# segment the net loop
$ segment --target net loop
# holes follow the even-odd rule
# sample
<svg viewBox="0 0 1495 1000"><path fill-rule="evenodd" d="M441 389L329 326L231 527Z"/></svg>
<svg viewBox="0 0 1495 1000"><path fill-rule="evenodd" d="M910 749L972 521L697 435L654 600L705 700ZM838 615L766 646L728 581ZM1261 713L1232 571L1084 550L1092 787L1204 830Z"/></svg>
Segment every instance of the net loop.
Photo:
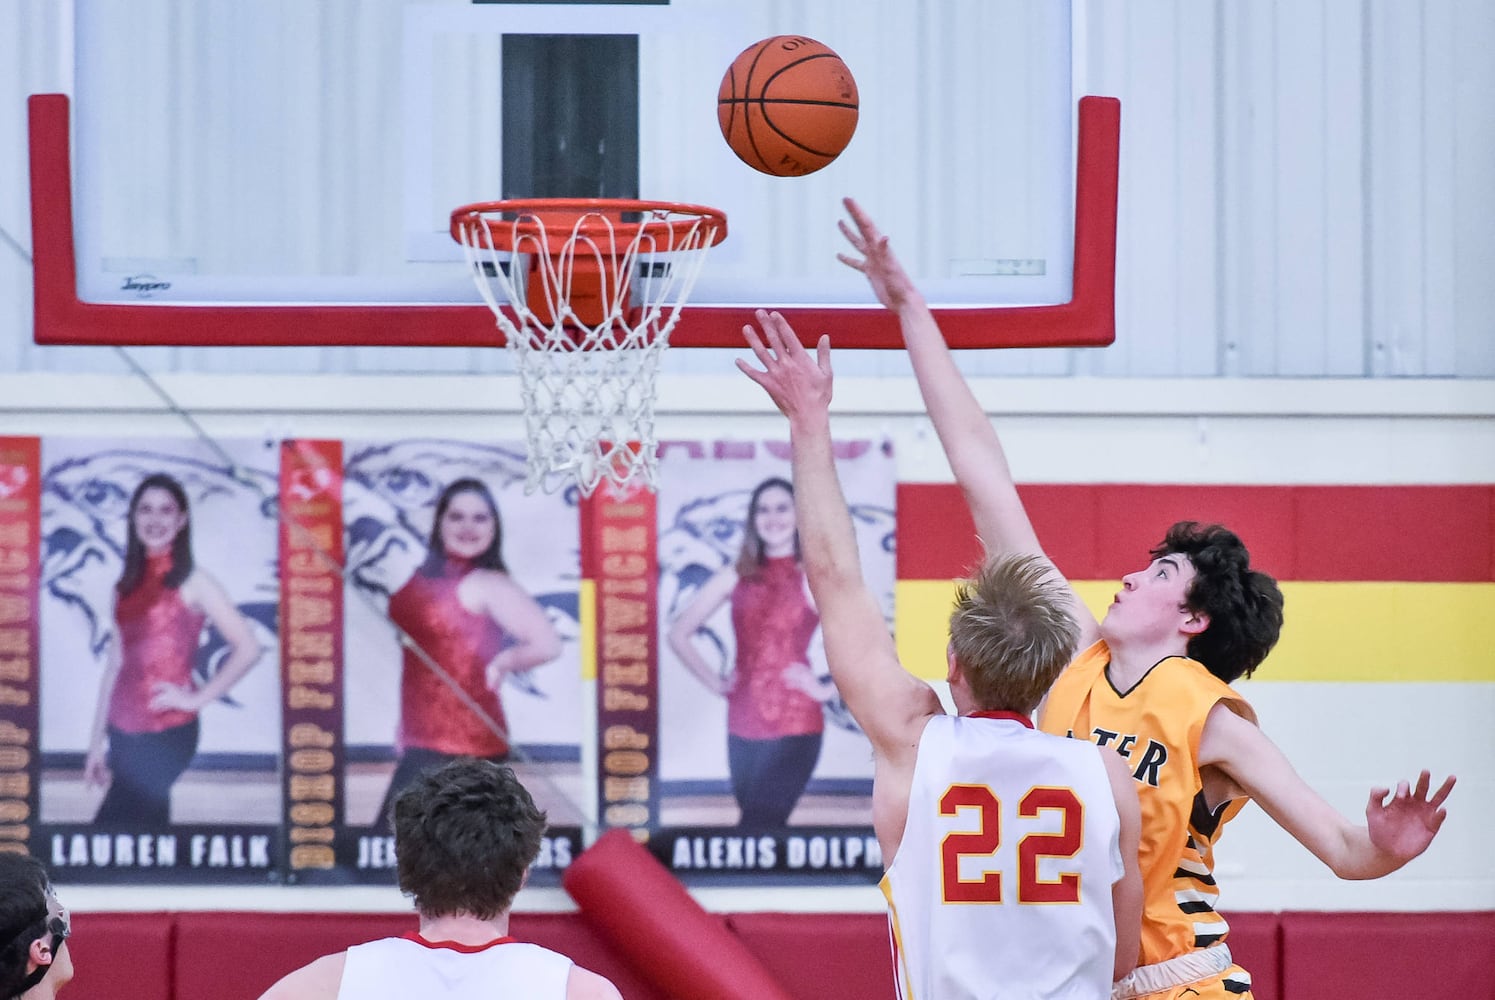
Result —
<svg viewBox="0 0 1495 1000"><path fill-rule="evenodd" d="M655 387L662 355L710 249L726 236L726 217L715 209L671 203L620 199L530 199L467 205L452 212L452 235L460 244L480 293L495 315L520 379L528 448L526 492L553 491L573 480L587 497L605 480L621 489L636 481L656 487Z"/></svg>

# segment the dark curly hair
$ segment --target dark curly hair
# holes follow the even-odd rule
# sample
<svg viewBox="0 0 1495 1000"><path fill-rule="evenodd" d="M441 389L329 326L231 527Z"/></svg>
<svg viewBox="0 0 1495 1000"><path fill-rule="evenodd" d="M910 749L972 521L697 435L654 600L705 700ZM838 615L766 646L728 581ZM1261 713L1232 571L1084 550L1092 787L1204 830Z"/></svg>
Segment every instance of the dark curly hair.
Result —
<svg viewBox="0 0 1495 1000"><path fill-rule="evenodd" d="M1176 553L1188 557L1196 572L1185 599L1189 611L1206 614L1210 625L1189 640L1187 654L1204 665L1214 675L1229 684L1243 676L1249 677L1277 643L1284 620L1284 598L1274 578L1251 568L1248 551L1238 536L1219 524L1202 525L1193 521L1181 521L1170 527L1162 543L1150 552L1153 559Z"/></svg>
<svg viewBox="0 0 1495 1000"><path fill-rule="evenodd" d="M489 921L510 907L523 882L525 872L538 854L547 819L509 766L478 759L461 758L424 773L398 795L391 808L391 822L395 835L399 886L425 918L465 914Z"/></svg>
<svg viewBox="0 0 1495 1000"><path fill-rule="evenodd" d="M28 954L32 942L47 935L47 909L46 890L49 883L45 867L38 860L28 855L0 852L0 997L10 998L18 995L26 985Z"/></svg>

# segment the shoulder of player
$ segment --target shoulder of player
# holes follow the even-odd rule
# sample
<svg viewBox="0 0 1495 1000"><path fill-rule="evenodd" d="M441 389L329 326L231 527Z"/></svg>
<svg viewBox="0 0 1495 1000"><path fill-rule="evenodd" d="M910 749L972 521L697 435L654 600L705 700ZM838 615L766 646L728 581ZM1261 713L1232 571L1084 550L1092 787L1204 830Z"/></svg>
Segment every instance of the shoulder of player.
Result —
<svg viewBox="0 0 1495 1000"><path fill-rule="evenodd" d="M622 995L615 985L602 976L574 964L569 972L566 995L568 1000L621 1000Z"/></svg>
<svg viewBox="0 0 1495 1000"><path fill-rule="evenodd" d="M1221 765L1229 771L1231 762L1258 751L1263 741L1270 742L1257 724L1254 713L1242 700L1222 698L1214 703L1205 718L1200 735L1199 760L1200 765Z"/></svg>
<svg viewBox="0 0 1495 1000"><path fill-rule="evenodd" d="M343 973L346 963L346 952L338 952L318 959L286 975L261 996L260 1000L335 1000L339 992Z"/></svg>

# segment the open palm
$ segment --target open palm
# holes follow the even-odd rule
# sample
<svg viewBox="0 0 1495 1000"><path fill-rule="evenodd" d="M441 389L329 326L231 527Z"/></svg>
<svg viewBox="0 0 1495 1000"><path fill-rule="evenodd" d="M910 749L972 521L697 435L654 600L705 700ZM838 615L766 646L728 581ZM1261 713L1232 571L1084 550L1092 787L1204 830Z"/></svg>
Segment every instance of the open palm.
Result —
<svg viewBox="0 0 1495 1000"><path fill-rule="evenodd" d="M1370 838L1376 848L1405 861L1417 857L1428 847L1446 817L1446 810L1441 807L1455 784L1455 776L1448 777L1436 792L1429 797L1430 773L1423 770L1413 790L1405 781L1399 784L1394 795L1386 788L1372 789L1366 812Z"/></svg>

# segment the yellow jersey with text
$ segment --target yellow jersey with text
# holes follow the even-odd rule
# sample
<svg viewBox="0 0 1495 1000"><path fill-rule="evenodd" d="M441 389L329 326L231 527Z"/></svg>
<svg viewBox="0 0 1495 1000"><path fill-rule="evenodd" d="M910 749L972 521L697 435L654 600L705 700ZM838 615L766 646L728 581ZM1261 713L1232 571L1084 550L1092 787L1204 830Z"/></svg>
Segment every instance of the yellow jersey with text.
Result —
<svg viewBox="0 0 1495 1000"><path fill-rule="evenodd" d="M1137 784L1141 814L1139 864L1144 886L1144 909L1139 964L1153 964L1222 941L1230 928L1215 908L1218 892L1213 873L1213 848L1226 824L1249 800L1240 797L1210 806L1205 799L1198 755L1205 720L1218 702L1255 724L1255 714L1245 700L1198 662L1182 656L1161 659L1130 691L1117 692L1106 673L1111 653L1103 640L1083 651L1052 686L1039 716L1039 729L1084 740L1118 751L1127 761Z"/></svg>

